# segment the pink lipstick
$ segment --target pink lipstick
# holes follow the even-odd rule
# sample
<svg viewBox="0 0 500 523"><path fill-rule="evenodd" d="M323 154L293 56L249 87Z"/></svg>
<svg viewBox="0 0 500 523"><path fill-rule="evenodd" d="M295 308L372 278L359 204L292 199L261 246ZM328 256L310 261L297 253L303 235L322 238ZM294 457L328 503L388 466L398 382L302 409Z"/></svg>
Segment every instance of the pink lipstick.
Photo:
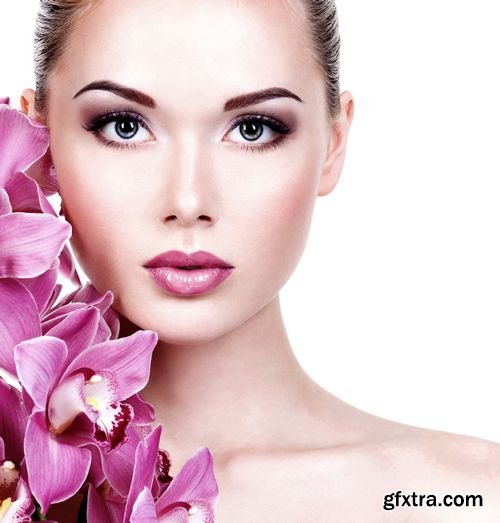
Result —
<svg viewBox="0 0 500 523"><path fill-rule="evenodd" d="M177 295L187 296L203 294L214 288L224 281L231 273L234 267L209 252L199 251L189 254L176 250L171 250L157 256L148 261L144 266L148 271L153 281L163 289Z"/></svg>

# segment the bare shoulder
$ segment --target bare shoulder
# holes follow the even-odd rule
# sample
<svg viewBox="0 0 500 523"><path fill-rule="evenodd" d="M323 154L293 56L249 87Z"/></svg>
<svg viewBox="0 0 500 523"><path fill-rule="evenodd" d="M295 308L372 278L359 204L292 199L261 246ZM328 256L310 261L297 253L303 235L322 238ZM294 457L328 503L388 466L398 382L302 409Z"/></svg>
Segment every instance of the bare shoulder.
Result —
<svg viewBox="0 0 500 523"><path fill-rule="evenodd" d="M413 427L366 415L358 420L350 419L350 430L342 437L332 437L333 443L329 446L304 449L292 452L283 450L257 456L250 455L234 460L224 476L230 480L221 486L222 497L219 512L222 521L229 520L236 509L242 514L242 499L252 500L248 509L249 521L316 521L320 522L343 521L361 521L365 523L406 522L429 523L469 522L474 523L500 521L500 445L480 439Z"/></svg>
<svg viewBox="0 0 500 523"><path fill-rule="evenodd" d="M381 452L388 454L394 454L397 463L403 467L402 473L409 466L413 476L417 473L423 474L428 477L432 474L435 481L444 480L464 485L472 484L486 487L490 485L497 489L497 495L500 499L500 444L479 438L440 431L411 427L397 432L392 436L389 433L386 442L380 442Z"/></svg>
<svg viewBox="0 0 500 523"><path fill-rule="evenodd" d="M378 418L372 418L371 436L362 438L339 454L339 450L332 449L328 455L332 463L342 455L358 472L344 475L353 478L349 489L359 494L357 501L371 507L379 516L374 521L463 522L481 522L500 521L500 444L479 438L414 427Z"/></svg>
<svg viewBox="0 0 500 523"><path fill-rule="evenodd" d="M423 456L422 465L418 469L423 475L430 478L429 482L437 491L447 495L450 501L456 498L454 517L456 521L463 521L458 517L463 515L464 521L471 521L469 514L473 512L475 517L474 521L500 521L500 444L479 438L436 431L417 429L418 439L416 449L412 451L410 443L408 453L416 460L419 456ZM466 512L466 508L472 509Z"/></svg>

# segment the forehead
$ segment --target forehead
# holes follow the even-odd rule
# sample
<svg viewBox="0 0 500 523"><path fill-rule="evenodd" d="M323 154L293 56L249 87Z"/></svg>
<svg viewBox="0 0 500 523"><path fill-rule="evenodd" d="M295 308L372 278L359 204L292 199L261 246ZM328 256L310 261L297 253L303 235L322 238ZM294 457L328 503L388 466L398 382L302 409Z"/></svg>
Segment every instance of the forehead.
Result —
<svg viewBox="0 0 500 523"><path fill-rule="evenodd" d="M277 85L299 90L304 80L317 72L306 30L306 22L299 3L293 0L99 0L92 9L79 19L68 36L68 48L59 65L69 85L76 90L84 84L99 79L108 79L136 87L160 98L175 91L180 96L184 94L190 98L220 93L217 99L223 94L252 90ZM178 93L180 84L183 92Z"/></svg>

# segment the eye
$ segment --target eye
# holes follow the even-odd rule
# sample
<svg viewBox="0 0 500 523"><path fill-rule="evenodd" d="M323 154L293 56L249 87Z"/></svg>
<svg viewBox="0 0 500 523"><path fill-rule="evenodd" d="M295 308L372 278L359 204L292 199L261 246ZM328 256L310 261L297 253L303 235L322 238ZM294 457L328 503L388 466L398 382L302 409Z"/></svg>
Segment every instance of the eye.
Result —
<svg viewBox="0 0 500 523"><path fill-rule="evenodd" d="M245 150L264 150L276 146L284 140L293 130L288 128L288 126L276 119L265 115L245 115L240 117L236 120L227 136L231 137L231 141L242 143ZM254 142L257 145L249 145Z"/></svg>
<svg viewBox="0 0 500 523"><path fill-rule="evenodd" d="M101 128L101 133L107 138L113 140L117 140L121 139L127 141L131 141L132 138L137 137L137 141L144 141L149 136L149 132L145 128L140 125L138 121L126 116L118 118L113 122L107 124Z"/></svg>
<svg viewBox="0 0 500 523"><path fill-rule="evenodd" d="M137 143L142 143L154 140L154 137L144 119L139 115L133 113L123 112L110 112L96 117L90 123L82 126L88 131L93 133L97 138L108 146L121 148L124 147L136 147Z"/></svg>

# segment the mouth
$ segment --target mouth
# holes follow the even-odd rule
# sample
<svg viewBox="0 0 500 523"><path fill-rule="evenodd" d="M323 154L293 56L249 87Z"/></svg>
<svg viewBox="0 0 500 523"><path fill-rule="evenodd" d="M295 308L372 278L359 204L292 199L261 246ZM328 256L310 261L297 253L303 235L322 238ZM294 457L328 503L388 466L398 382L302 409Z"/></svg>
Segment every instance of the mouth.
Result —
<svg viewBox="0 0 500 523"><path fill-rule="evenodd" d="M234 267L211 253L204 251L198 251L191 254L187 254L180 251L173 250L161 254L148 261L144 266L155 283L164 290L175 295L188 296L203 294L218 286L230 275Z"/></svg>

